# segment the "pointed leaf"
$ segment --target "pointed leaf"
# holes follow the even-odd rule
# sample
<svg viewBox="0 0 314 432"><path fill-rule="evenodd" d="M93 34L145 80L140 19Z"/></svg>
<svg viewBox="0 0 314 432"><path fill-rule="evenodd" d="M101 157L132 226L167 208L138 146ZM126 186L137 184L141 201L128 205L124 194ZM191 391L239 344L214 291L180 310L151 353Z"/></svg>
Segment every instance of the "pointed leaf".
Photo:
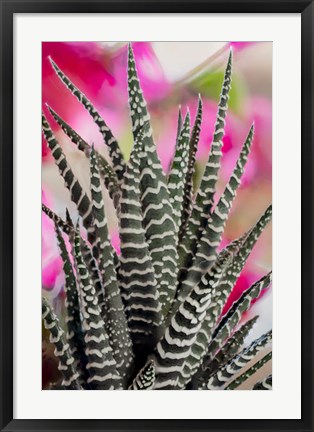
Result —
<svg viewBox="0 0 314 432"><path fill-rule="evenodd" d="M119 192L118 179L116 174L105 158L96 151L95 152L101 177L103 178L105 186L108 190L109 194L113 201L116 207L118 202L119 196ZM91 150L91 146L60 117L52 108L47 105L49 111L62 129L71 140L85 155L85 156L89 158Z"/></svg>
<svg viewBox="0 0 314 432"><path fill-rule="evenodd" d="M133 133L135 145L137 144L137 136L143 134L143 149L140 155L141 161L140 176L141 199L143 218L143 225L154 269L155 277L158 284L163 313L166 315L175 293L177 274L177 243L176 228L173 219L173 212L166 181L152 136L152 131L144 97L137 75L135 63L131 44L129 50L128 76L129 88L129 100L133 129Z"/></svg>
<svg viewBox="0 0 314 432"><path fill-rule="evenodd" d="M67 332L67 339L69 343L71 353L75 359L75 365L82 377L86 379L86 367L87 359L85 353L85 345L80 312L80 308L76 278L72 266L66 246L59 227L55 224L55 229L57 237L60 253L63 263L63 269L65 277L65 287L66 299L65 304L67 311L66 322L68 331Z"/></svg>
<svg viewBox="0 0 314 432"><path fill-rule="evenodd" d="M252 390L272 390L272 375L270 375L263 380L255 384Z"/></svg>
<svg viewBox="0 0 314 432"><path fill-rule="evenodd" d="M188 112L187 114L178 141L171 169L168 180L168 187L170 198L170 202L173 208L173 219L178 233L182 219L183 203L185 181L188 169L189 155L190 127L190 116Z"/></svg>
<svg viewBox="0 0 314 432"><path fill-rule="evenodd" d="M183 207L182 222L180 227L179 238L181 240L186 228L186 225L191 214L193 203L193 178L195 169L196 153L198 146L199 138L201 129L202 117L202 111L203 107L201 99L199 95L198 103L198 107L195 120L192 131L189 146L189 158L188 169L185 181L183 201Z"/></svg>
<svg viewBox="0 0 314 432"><path fill-rule="evenodd" d="M271 282L271 271L269 273L253 284L251 287L244 291L238 300L234 302L232 306L229 310L221 319L219 323L212 336L212 340L208 349L208 353L213 357L216 351L220 348L222 343L229 337L233 330L239 323L244 312L246 312L250 307L253 300L259 297L262 291L268 288L268 287Z"/></svg>
<svg viewBox="0 0 314 432"><path fill-rule="evenodd" d="M105 329L105 325L101 315L101 311L95 288L91 282L89 271L85 264L81 251L81 243L79 235L75 234L75 241L74 250L75 256L76 270L78 275L81 293L82 313L85 333L84 336L86 347L86 354L88 361L86 367L89 373L88 384L90 384L92 389L106 390L111 389L121 389L121 377L118 373L116 367L116 362L113 357L113 352L110 346L109 337Z"/></svg>
<svg viewBox="0 0 314 432"><path fill-rule="evenodd" d="M87 195L83 190L79 182L74 175L60 146L53 134L49 124L42 113L42 120L43 132L60 173L64 180L65 184L71 195L71 199L76 205L79 213L83 220L83 224L87 231L89 241L93 242L94 237L93 222L93 218L91 208L91 203Z"/></svg>
<svg viewBox="0 0 314 432"><path fill-rule="evenodd" d="M155 368L154 363L153 361L149 361L140 371L129 387L128 390L148 390L152 389L155 379Z"/></svg>
<svg viewBox="0 0 314 432"><path fill-rule="evenodd" d="M211 297L217 283L219 282L220 276L227 262L232 258L228 251L223 252L210 270L208 277L204 276L199 284L193 288L189 294L181 304L178 309L172 316L164 335L158 343L156 349L156 376L155 389L173 389L178 388L180 378L185 360L189 357L192 345L194 344L198 333L202 326L202 324L211 301Z"/></svg>
<svg viewBox="0 0 314 432"><path fill-rule="evenodd" d="M117 364L117 370L122 377L127 377L127 373L131 365L131 361L133 357L131 341L126 318L117 280L116 270L114 265L113 254L113 249L111 245L105 212L104 202L103 200L96 154L93 148L90 155L91 167L91 192L93 211L96 229L96 239L93 250L93 254L98 260L100 272L105 290L104 294L105 312L105 320L106 330L109 336L110 344L113 350L113 354Z"/></svg>
<svg viewBox="0 0 314 432"><path fill-rule="evenodd" d="M50 57L50 61L55 71L60 79L63 83L71 92L78 100L90 114L93 120L98 127L103 137L105 143L108 147L110 156L113 164L113 168L116 173L119 180L121 180L125 169L125 162L117 141L113 135L111 130L92 104L88 99L70 80L60 69Z"/></svg>
<svg viewBox="0 0 314 432"><path fill-rule="evenodd" d="M198 282L204 273L216 258L216 250L220 243L224 229L237 189L240 185L240 181L243 174L245 166L250 149L253 137L253 126L252 126L243 146L235 168L226 187L213 212L209 217L207 226L204 229L197 247L196 255L193 260L193 265L188 271L185 277L186 270L184 269L180 271L179 279L182 280L183 276L182 289L183 293L185 284L189 286L191 281L194 284Z"/></svg>
<svg viewBox="0 0 314 432"><path fill-rule="evenodd" d="M245 366L262 350L271 342L272 338L272 332L270 331L265 334L251 343L251 344L232 359L224 366L220 369L212 376L210 377L208 381L202 388L210 390L218 389L224 386L236 374Z"/></svg>
<svg viewBox="0 0 314 432"><path fill-rule="evenodd" d="M153 269L150 255L145 237L145 232L142 226L142 216L140 200L140 172L139 167L140 163L139 154L142 148L142 137L139 135L130 157L121 187L120 212L120 230L119 228L121 254L120 258L119 281L121 291L133 343L141 347L134 347L137 351L142 350L143 353L153 347L160 337L162 333L162 321L161 306L159 300L159 295Z"/></svg>
<svg viewBox="0 0 314 432"><path fill-rule="evenodd" d="M237 388L238 387L250 377L253 375L260 369L269 361L272 359L272 351L271 351L267 354L261 359L255 363L246 371L229 384L226 388L226 390L233 390Z"/></svg>
<svg viewBox="0 0 314 432"><path fill-rule="evenodd" d="M79 374L74 365L75 361L74 358L70 352L69 344L64 341L64 332L60 325L59 321L53 310L44 297L42 300L42 315L45 327L50 333L50 342L55 345L54 355L58 358L59 364L58 368L63 376L62 385L65 389L74 390L78 390L82 389L79 380Z"/></svg>
<svg viewBox="0 0 314 432"><path fill-rule="evenodd" d="M232 55L232 51L230 51L220 98L212 145L209 156L201 182L201 184L197 193L191 216L188 221L187 227L178 251L179 253L179 268L188 268L196 251L197 245L207 221L213 205L216 184L220 167L220 161L222 154L221 150L222 146L222 140L224 133L224 128L226 113L228 105L229 91L231 87Z"/></svg>

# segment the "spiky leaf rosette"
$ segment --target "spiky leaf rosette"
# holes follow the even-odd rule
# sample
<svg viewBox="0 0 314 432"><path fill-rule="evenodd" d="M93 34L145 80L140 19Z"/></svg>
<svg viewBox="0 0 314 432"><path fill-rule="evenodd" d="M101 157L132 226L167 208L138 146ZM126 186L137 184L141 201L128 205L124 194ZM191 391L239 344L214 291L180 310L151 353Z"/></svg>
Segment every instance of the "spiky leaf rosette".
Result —
<svg viewBox="0 0 314 432"><path fill-rule="evenodd" d="M90 191L84 191L73 172L44 115L43 131L56 163L75 204L82 223L75 226L68 211L65 220L43 205L43 210L54 223L65 275L67 330L65 335L51 307L44 300L43 307L45 325L51 332L63 377L62 388L147 390L154 389L236 389L272 358L268 351L261 357L256 355L266 348L271 338L271 333L261 336L246 348L244 341L256 321L256 317L239 327L243 314L269 285L271 280L270 272L248 288L223 316L223 309L254 246L271 218L272 211L270 205L251 229L223 249L219 249L225 226L243 174L253 139L253 126L249 132L229 180L215 207L213 201L220 166L222 141L231 80L232 55L229 56L220 98L212 146L199 190L193 198L193 180L196 153L202 124L202 102L200 96L192 131L188 111L183 122L181 110L179 110L175 152L168 178L163 171L157 154L147 106L137 73L133 49L128 45L128 95L134 142L129 161L125 163L117 142L108 126L85 95L70 80L52 60L52 65L61 80L89 112L93 120L98 126L109 149L112 165L89 143L85 140L50 107L49 111L65 133L90 162ZM111 244L102 189L104 184L115 205L118 220L121 254L117 255ZM263 389L270 386L270 378L255 384L254 389ZM72 248L68 250L66 235Z"/></svg>

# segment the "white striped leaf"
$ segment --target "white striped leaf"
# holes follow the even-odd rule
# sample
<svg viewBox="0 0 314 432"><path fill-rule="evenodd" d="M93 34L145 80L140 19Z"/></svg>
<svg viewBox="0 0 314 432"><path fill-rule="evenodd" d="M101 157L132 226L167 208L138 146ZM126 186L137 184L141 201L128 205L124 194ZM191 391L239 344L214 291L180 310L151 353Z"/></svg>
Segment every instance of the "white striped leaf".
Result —
<svg viewBox="0 0 314 432"><path fill-rule="evenodd" d="M269 331L254 341L237 355L233 358L213 375L209 379L207 383L203 385L203 388L210 390L220 389L226 385L233 377L236 374L251 361L252 361L257 354L261 351L271 342L272 338L272 333L273 332Z"/></svg>
<svg viewBox="0 0 314 432"><path fill-rule="evenodd" d="M96 230L96 240L93 249L93 254L98 260L98 264L104 288L104 310L106 330L109 336L110 344L113 350L113 354L117 364L117 370L122 377L126 377L131 365L131 362L133 357L132 346L125 314L117 279L116 271L113 258L113 249L111 245L100 181L100 177L95 150L93 148L90 155L91 175L91 193L94 219Z"/></svg>
<svg viewBox="0 0 314 432"><path fill-rule="evenodd" d="M249 378L253 375L267 363L272 359L272 351L269 352L269 353L264 356L259 360L256 362L247 370L233 381L226 387L226 390L233 390L237 388Z"/></svg>
<svg viewBox="0 0 314 432"><path fill-rule="evenodd" d="M135 378L132 383L129 387L128 390L148 390L152 389L155 379L155 366L153 361L151 360L142 368Z"/></svg>
<svg viewBox="0 0 314 432"><path fill-rule="evenodd" d="M204 359L200 373L202 380L206 375L209 379L209 376L223 365L229 361L235 354L237 354L241 347L244 343L245 338L246 338L256 322L259 316L255 316L242 325L239 329L235 331L233 335L222 345L220 349L213 358L208 354L204 357Z"/></svg>
<svg viewBox="0 0 314 432"><path fill-rule="evenodd" d="M50 331L50 342L55 345L55 349L54 354L58 360L59 364L58 368L63 377L61 385L64 389L71 390L81 390L82 388L79 381L79 374L75 367L75 360L70 351L70 347L64 338L64 332L60 325L59 321L52 308L44 297L42 300L42 316L45 328Z"/></svg>
<svg viewBox="0 0 314 432"><path fill-rule="evenodd" d="M202 112L203 108L202 101L199 94L198 102L198 106L195 121L192 130L189 146L189 156L188 169L185 181L183 200L183 205L182 220L180 228L179 236L179 240L181 240L184 234L188 220L191 214L193 203L193 178L195 170L196 152L197 151L202 121Z"/></svg>
<svg viewBox="0 0 314 432"><path fill-rule="evenodd" d="M173 219L178 233L182 223L184 196L184 190L187 172L188 172L189 154L190 130L190 115L188 111L186 115L183 126L180 133L174 156L170 173L168 179L168 187L170 198L170 202L173 208Z"/></svg>
<svg viewBox="0 0 314 432"><path fill-rule="evenodd" d="M145 99L138 78L131 44L129 46L128 69L128 78L129 100L133 130L134 142L137 142L136 137L143 133L143 148L141 160L140 175L141 202L143 217L143 226L145 230L145 234L153 265L156 280L159 286L160 300L162 304L163 313L166 315L175 293L177 274L177 254L176 229L173 218L173 211L167 187L166 178L156 151L156 147L153 140L151 127Z"/></svg>
<svg viewBox="0 0 314 432"><path fill-rule="evenodd" d="M238 239L232 242L230 246L234 244L239 247L235 250L231 249L232 259L230 263L224 270L222 277L213 294L211 304L207 311L206 316L203 322L195 343L191 348L191 352L189 358L185 361L184 379L188 381L194 376L201 364L205 355L206 355L211 338L217 324L217 320L221 313L224 305L242 270L246 261L259 237L270 220L272 213L271 206L269 206L254 227L250 230L248 234L245 234Z"/></svg>
<svg viewBox="0 0 314 432"><path fill-rule="evenodd" d="M246 312L250 307L253 300L258 298L264 290L268 288L271 281L271 271L269 273L256 282L249 288L242 293L238 300L234 302L230 309L228 311L221 319L212 336L211 342L208 349L208 353L213 357L216 351L220 348L222 343L229 337L235 327L237 326L241 319L244 312Z"/></svg>
<svg viewBox="0 0 314 432"><path fill-rule="evenodd" d="M60 79L63 83L71 92L78 100L90 114L93 120L98 127L103 138L104 142L108 147L109 151L109 154L113 164L113 168L116 173L119 180L121 180L125 169L125 162L117 141L112 132L104 120L99 113L88 99L71 81L60 69L50 57L50 61L55 71Z"/></svg>
<svg viewBox="0 0 314 432"><path fill-rule="evenodd" d="M121 377L117 371L117 367L109 341L109 337L105 329L105 325L102 317L101 310L95 288L91 281L90 275L88 269L85 264L81 251L81 242L79 234L76 233L75 238L74 250L76 270L79 282L80 289L84 332L84 337L86 348L87 363L86 368L89 374L87 382L91 387L91 389L101 390L118 389L122 389L122 382Z"/></svg>
<svg viewBox="0 0 314 432"><path fill-rule="evenodd" d="M189 286L190 282L197 284L201 277L216 259L216 250L220 243L226 222L237 190L240 185L241 179L252 143L254 128L252 126L242 148L234 170L224 191L211 215L209 217L208 222L204 230L197 246L197 250L191 266L188 270L184 268L180 270L179 280L184 277L182 284L179 288L179 299L183 300L182 296L186 290L185 285Z"/></svg>
<svg viewBox="0 0 314 432"><path fill-rule="evenodd" d="M232 56L232 50L230 53L226 69L220 98L212 145L205 169L192 211L191 216L188 221L187 226L178 251L179 255L179 268L188 268L190 265L194 256L198 242L206 225L213 206L216 184L220 167L220 161L222 154L221 149L223 144L222 140L224 133L224 128L225 120L228 104L229 93L231 86Z"/></svg>
<svg viewBox="0 0 314 432"><path fill-rule="evenodd" d="M71 261L67 250L66 245L59 227L55 223L55 230L61 257L63 264L63 270L65 277L65 290L66 298L65 303L67 314L65 321L67 325L67 340L69 344L71 353L75 359L75 365L77 369L82 377L83 383L86 379L86 367L87 359L85 353L85 345L80 312L80 306L78 294L78 290L76 278L73 270Z"/></svg>
<svg viewBox="0 0 314 432"><path fill-rule="evenodd" d="M258 382L253 386L252 390L272 390L272 375L268 375L264 380Z"/></svg>
<svg viewBox="0 0 314 432"><path fill-rule="evenodd" d="M91 208L91 202L87 195L83 190L80 184L69 165L61 147L56 139L44 114L42 114L42 124L44 136L52 153L52 155L59 170L60 174L64 180L65 185L71 194L71 199L76 205L79 213L83 220L83 224L87 231L89 241L93 243L94 237L93 218Z"/></svg>
<svg viewBox="0 0 314 432"><path fill-rule="evenodd" d="M114 203L115 207L117 207L119 198L119 192L118 179L116 174L112 168L103 156L95 150L98 165L101 177L103 178L105 186L108 190L109 194L112 199ZM52 108L47 105L49 111L62 129L75 145L77 145L77 148L83 152L88 159L90 157L91 147L80 135L55 112Z"/></svg>
<svg viewBox="0 0 314 432"><path fill-rule="evenodd" d="M119 229L121 254L120 258L119 283L134 347L136 353L148 353L156 343L162 334L162 316L158 290L151 259L144 232L140 198L140 160L139 155L142 150L143 142L143 137L138 135L137 141L134 145L125 173L121 189Z"/></svg>
<svg viewBox="0 0 314 432"><path fill-rule="evenodd" d="M155 389L173 389L178 388L183 369L184 363L190 354L191 346L195 343L197 335L202 326L202 323L205 318L207 310L211 302L211 298L216 286L220 279L221 274L226 265L231 260L231 255L227 249L221 253L220 257L212 267L208 275L204 276L198 285L194 287L179 307L173 314L163 336L157 345L155 358L156 370L156 376Z"/></svg>

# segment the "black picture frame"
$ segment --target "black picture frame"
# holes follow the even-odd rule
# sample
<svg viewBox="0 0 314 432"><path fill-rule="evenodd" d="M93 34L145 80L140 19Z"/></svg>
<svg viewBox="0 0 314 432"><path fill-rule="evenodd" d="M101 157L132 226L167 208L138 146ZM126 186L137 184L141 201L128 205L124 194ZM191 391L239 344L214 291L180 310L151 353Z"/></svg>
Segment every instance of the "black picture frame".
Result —
<svg viewBox="0 0 314 432"><path fill-rule="evenodd" d="M313 425L313 283L313 196L313 124L314 76L313 71L314 51L314 1L298 0L225 0L135 1L131 0L117 1L94 0L70 1L54 0L50 1L36 0L30 1L0 0L1 26L1 116L0 131L1 135L0 156L1 170L0 193L1 210L0 219L0 276L1 280L0 293L0 318L1 322L0 347L0 431L144 431L184 431L201 430L224 431L313 431ZM13 335L14 323L13 319L14 249L14 204L13 200L14 182L13 159L14 153L13 138L13 18L15 13L97 13L95 12L152 13L215 13L301 13L302 39L301 53L302 81L302 189L301 193L302 203L302 350L302 416L301 420L185 420L179 419L173 420L14 420L13 415ZM287 213L293 202L293 196L291 203L287 203ZM180 418L180 406L177 411Z"/></svg>

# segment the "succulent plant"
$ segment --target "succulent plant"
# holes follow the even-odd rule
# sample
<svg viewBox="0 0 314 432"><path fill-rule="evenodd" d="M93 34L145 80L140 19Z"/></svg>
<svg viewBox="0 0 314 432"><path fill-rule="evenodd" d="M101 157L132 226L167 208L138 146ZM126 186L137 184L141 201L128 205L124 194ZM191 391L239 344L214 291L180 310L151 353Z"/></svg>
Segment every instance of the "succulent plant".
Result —
<svg viewBox="0 0 314 432"><path fill-rule="evenodd" d="M271 217L272 210L270 205L251 229L221 250L220 246L224 228L245 168L253 138L254 126L249 130L233 172L223 192L215 205L214 200L222 153L222 142L232 74L232 50L229 56L221 92L212 145L198 192L193 192L193 178L196 153L202 121L202 102L199 96L197 115L191 128L189 111L183 119L179 110L176 147L169 175L164 174L157 154L146 104L137 74L131 43L128 50L128 92L134 142L129 161L125 161L117 141L109 127L89 100L64 74L51 58L51 64L61 81L87 110L98 127L109 152L111 163L74 131L53 109L47 107L54 119L80 151L84 152L90 163L90 192L84 191L74 174L43 113L42 120L43 132L56 164L80 216L79 221L74 224L68 211L65 221L45 205L42 210L54 221L65 276L66 310L66 334L48 301L43 297L42 309L45 326L50 332L50 341L55 344L55 352L63 379L51 388L74 389L235 389L271 359L269 347L272 336L271 330L243 348L245 339L258 317L253 318L240 326L242 315L271 283L271 271L248 288L226 313L222 313L227 300L255 244ZM111 245L102 190L103 184L107 188L118 216L121 254L117 254ZM271 389L271 376L253 385L255 389ZM70 248L66 245L65 237L69 240Z"/></svg>

